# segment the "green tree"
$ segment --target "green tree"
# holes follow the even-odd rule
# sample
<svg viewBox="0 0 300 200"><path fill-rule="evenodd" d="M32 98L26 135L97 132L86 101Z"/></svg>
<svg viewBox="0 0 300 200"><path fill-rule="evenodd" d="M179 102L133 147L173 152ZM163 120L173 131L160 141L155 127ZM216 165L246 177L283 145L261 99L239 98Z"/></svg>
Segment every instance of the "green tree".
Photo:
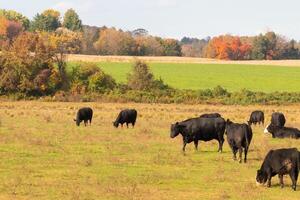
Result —
<svg viewBox="0 0 300 200"><path fill-rule="evenodd" d="M251 58L253 59L262 60L267 58L268 47L268 43L269 43L267 39L264 35L260 34L260 35L255 37L252 45L252 49Z"/></svg>
<svg viewBox="0 0 300 200"><path fill-rule="evenodd" d="M162 45L164 49L164 52L165 56L179 56L183 55L181 53L181 47L178 41L173 39L164 39L166 40L162 40Z"/></svg>
<svg viewBox="0 0 300 200"><path fill-rule="evenodd" d="M79 17L79 16L75 11L74 9L71 9L67 10L64 16L63 25L66 28L73 31L82 31L82 22Z"/></svg>
<svg viewBox="0 0 300 200"><path fill-rule="evenodd" d="M32 22L31 23L31 30L34 31L45 31L50 32L54 31L59 27L61 26L60 19L60 13L57 11L50 9L48 10L46 10L41 14L38 13L34 18Z"/></svg>

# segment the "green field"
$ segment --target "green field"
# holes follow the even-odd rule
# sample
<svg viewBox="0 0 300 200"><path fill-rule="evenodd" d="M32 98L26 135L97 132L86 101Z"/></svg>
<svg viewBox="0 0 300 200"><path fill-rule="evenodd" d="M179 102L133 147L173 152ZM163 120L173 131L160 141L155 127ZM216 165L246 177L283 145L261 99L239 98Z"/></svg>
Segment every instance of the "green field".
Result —
<svg viewBox="0 0 300 200"><path fill-rule="evenodd" d="M182 144L181 136L170 139L170 123L196 116L204 112L220 112L225 117L237 122L245 122L252 110L261 109L265 111L268 122L272 110L278 110L277 106L245 106L150 104L82 103L51 103L37 102L0 102L0 199L14 199L47 200L53 199L92 200L96 199L111 200L162 200L189 200L193 199L224 200L228 199L239 200L298 200L300 195L300 181L298 181L298 189L295 193L291 188L291 182L288 176L284 177L285 188L281 189L277 176L272 179L272 188L257 187L255 183L256 171L260 166L267 152L271 149L287 147L300 147L300 141L288 139L272 139L270 135L263 134L263 126L253 127L254 134L248 156L248 163L242 164L232 160L232 154L226 140L223 153L217 153L217 141L200 142L199 151L195 151L193 145L189 144L185 155L181 152ZM124 108L135 108L139 111L137 123L135 128L113 128L112 123L119 111ZM94 110L93 125L86 127L76 127L73 119L78 108L84 106L91 106ZM299 127L299 106L283 106L279 109L286 114L288 126Z"/></svg>
<svg viewBox="0 0 300 200"><path fill-rule="evenodd" d="M238 91L244 88L254 91L272 92L277 91L300 92L300 67L267 66L257 65L244 65L236 64L232 65L224 64L195 64L169 63L150 63L151 69L156 77L157 78L161 77L166 83L175 88L182 89L190 89L195 90L211 88L219 85L231 91ZM111 75L119 82L126 82L127 73L131 71L131 63L124 63L102 62L97 64L106 72Z"/></svg>

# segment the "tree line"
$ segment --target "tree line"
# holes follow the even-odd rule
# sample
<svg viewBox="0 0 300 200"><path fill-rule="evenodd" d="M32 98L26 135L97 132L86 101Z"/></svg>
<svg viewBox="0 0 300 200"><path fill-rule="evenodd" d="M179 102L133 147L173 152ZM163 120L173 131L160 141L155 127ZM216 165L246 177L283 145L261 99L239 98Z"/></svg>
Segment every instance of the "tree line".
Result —
<svg viewBox="0 0 300 200"><path fill-rule="evenodd" d="M76 34L79 48L73 51L67 51L70 53L74 53L98 55L121 55L144 56L176 56L199 57L232 60L248 60L255 59L259 60L268 59L300 59L300 43L294 40L289 39L272 31L254 36L244 36L222 35L214 37L209 37L201 39L195 38L183 37L180 41L175 39L158 37L150 35L146 29L138 29L131 31L125 31L112 27L99 27L87 25L83 25L81 19L74 9L70 9L62 16L60 12L52 9L49 9L35 15L31 20L22 14L12 10L8 10L0 9L0 48L3 49L8 47L16 37L21 34L42 32L52 34L56 32L60 29L64 29L71 33Z"/></svg>

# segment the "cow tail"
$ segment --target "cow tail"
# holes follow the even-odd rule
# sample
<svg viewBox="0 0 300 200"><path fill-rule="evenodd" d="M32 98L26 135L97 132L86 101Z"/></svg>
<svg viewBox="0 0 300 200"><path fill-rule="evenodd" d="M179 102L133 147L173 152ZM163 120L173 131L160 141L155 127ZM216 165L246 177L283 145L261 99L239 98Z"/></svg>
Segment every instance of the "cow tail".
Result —
<svg viewBox="0 0 300 200"><path fill-rule="evenodd" d="M245 134L246 146L248 150L249 148L249 144L250 146L249 141L249 137L252 131L251 127L248 125L247 126L247 132L246 130Z"/></svg>

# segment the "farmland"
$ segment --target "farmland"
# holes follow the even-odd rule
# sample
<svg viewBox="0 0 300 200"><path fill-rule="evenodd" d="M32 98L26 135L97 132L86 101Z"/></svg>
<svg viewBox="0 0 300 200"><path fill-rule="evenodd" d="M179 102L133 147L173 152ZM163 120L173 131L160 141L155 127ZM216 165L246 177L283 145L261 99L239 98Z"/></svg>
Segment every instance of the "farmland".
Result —
<svg viewBox="0 0 300 200"><path fill-rule="evenodd" d="M149 62L150 67L156 78L162 78L166 83L175 88L180 89L190 89L195 90L213 88L219 85L227 89L232 92L234 91L238 91L245 88L252 91L271 92L279 91L280 92L300 92L300 67L269 65L268 63L250 64L225 64L226 62L217 64L205 63L169 63ZM131 71L131 62L108 62L102 61L97 63L103 70L114 78L120 83L126 83L127 74ZM77 62L73 61L68 65L72 66ZM287 64L291 64L288 61Z"/></svg>
<svg viewBox="0 0 300 200"><path fill-rule="evenodd" d="M256 170L260 167L262 160L269 149L285 147L300 147L300 141L272 139L270 135L263 134L263 126L253 127L254 137L250 148L248 164L242 164L232 161L232 155L226 140L223 153L217 153L217 141L200 143L200 148L197 153L191 144L187 146L187 152L184 156L181 151L181 136L170 140L169 133L170 123L199 115L201 113L218 111L226 118L239 122L245 122L253 109L263 109L269 122L272 111L278 111L285 112L288 126L300 127L300 117L299 105L285 106L244 106L153 104L145 104L79 103L70 103L24 102L0 102L0 199L182 199L284 199L288 200L299 199L299 191L294 192L290 187L291 182L288 176L284 180L286 186L283 190L279 187L277 176L272 179L273 188L256 187L255 182ZM133 129L116 129L111 125L119 110L124 108L135 108L139 111L137 126ZM84 127L76 127L73 121L77 109L83 106L91 106L95 113L92 126Z"/></svg>

